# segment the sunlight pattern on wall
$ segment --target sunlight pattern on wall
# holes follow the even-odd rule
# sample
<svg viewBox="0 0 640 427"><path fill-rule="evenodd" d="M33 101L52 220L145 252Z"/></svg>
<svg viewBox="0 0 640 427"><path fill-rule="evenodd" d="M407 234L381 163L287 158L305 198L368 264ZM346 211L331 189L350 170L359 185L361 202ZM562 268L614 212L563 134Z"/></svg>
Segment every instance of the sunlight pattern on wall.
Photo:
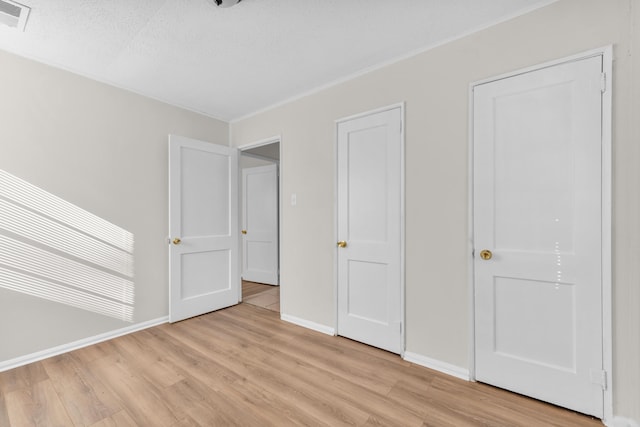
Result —
<svg viewBox="0 0 640 427"><path fill-rule="evenodd" d="M134 312L134 259L133 255L134 241L133 234L101 218L0 169L0 287L127 321L132 323Z"/></svg>

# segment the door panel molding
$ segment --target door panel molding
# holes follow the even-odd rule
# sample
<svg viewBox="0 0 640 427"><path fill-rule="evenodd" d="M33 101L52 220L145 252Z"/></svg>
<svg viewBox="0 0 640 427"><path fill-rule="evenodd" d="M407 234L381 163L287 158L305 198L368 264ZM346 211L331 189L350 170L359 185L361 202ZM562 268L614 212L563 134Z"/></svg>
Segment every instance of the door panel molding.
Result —
<svg viewBox="0 0 640 427"><path fill-rule="evenodd" d="M474 89L480 85L559 65L601 56L604 76L602 87L602 104L601 119L602 137L601 168L602 172L601 219L602 241L602 320L603 367L608 376L603 402L604 414L603 420L606 424L613 419L613 391L612 304L612 156L612 78L613 50L611 45L567 57L470 83L469 89L468 178L468 255L467 259L469 291L468 303L469 307L469 372L472 381L476 378L475 368L475 301L474 292L475 286L474 275L474 198Z"/></svg>

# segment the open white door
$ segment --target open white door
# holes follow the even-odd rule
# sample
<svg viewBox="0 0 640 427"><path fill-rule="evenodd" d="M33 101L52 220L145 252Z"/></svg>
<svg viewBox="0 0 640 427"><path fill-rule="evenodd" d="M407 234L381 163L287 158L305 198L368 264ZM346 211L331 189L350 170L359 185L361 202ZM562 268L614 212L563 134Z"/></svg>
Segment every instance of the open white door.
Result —
<svg viewBox="0 0 640 427"><path fill-rule="evenodd" d="M243 222L242 227L243 260L242 279L249 281L273 285L278 285L278 179L277 164L242 169Z"/></svg>
<svg viewBox="0 0 640 427"><path fill-rule="evenodd" d="M591 415L603 417L603 392L607 383L603 362L603 286L602 155L602 56L597 56L531 71L474 87L474 157L475 329L476 379Z"/></svg>
<svg viewBox="0 0 640 427"><path fill-rule="evenodd" d="M169 135L169 205L170 251L170 302L169 319L173 322L237 304L239 299L238 230L238 187L238 158L237 149L175 135Z"/></svg>
<svg viewBox="0 0 640 427"><path fill-rule="evenodd" d="M337 264L338 296L338 334L377 347L399 354L403 351L402 338L402 116L401 108L397 107L338 123L337 149L338 243Z"/></svg>

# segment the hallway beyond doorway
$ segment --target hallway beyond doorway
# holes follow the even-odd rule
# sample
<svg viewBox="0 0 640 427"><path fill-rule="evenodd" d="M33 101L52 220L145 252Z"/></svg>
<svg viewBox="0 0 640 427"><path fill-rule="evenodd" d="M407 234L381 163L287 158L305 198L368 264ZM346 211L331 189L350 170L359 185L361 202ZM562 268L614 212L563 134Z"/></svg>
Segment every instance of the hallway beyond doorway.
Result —
<svg viewBox="0 0 640 427"><path fill-rule="evenodd" d="M276 312L280 312L280 290L279 286L274 286L242 280L242 302L267 309Z"/></svg>

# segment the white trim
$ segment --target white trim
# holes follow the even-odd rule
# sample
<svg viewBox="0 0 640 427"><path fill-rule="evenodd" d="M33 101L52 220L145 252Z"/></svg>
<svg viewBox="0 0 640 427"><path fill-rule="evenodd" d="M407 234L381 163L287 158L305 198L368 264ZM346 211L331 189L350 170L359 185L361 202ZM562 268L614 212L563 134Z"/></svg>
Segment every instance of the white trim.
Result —
<svg viewBox="0 0 640 427"><path fill-rule="evenodd" d="M337 119L334 124L333 163L334 170L333 175L334 179L333 210L334 242L339 241L338 228L338 196L339 192L337 175L338 177L338 141L339 135ZM338 295L339 291L338 284L338 254L335 249L333 252L333 279L334 301L334 322L336 336L338 333L338 320L339 316L338 311Z"/></svg>
<svg viewBox="0 0 640 427"><path fill-rule="evenodd" d="M405 101L374 109L344 117L334 120L336 125L340 123L364 117L383 112L395 109L396 108L400 108L403 122L402 131L403 141L404 143L404 117ZM337 129L336 131L336 142L337 140Z"/></svg>
<svg viewBox="0 0 640 427"><path fill-rule="evenodd" d="M602 301L603 307L602 311L603 321L603 368L607 373L608 385L604 393L604 415L603 420L607 421L613 418L613 336L613 306L612 297L613 291L612 256L612 230L613 224L612 213L613 171L612 148L612 121L613 71L613 46L609 45L600 49L603 57L603 70L606 74L606 90L602 96L602 225Z"/></svg>
<svg viewBox="0 0 640 427"><path fill-rule="evenodd" d="M143 322L123 328L79 340L33 353L5 361L0 363L0 372L6 371L12 369L65 353L92 345L152 327L169 322L169 316L165 316L159 318Z"/></svg>
<svg viewBox="0 0 640 427"><path fill-rule="evenodd" d="M546 0L529 7L523 9L469 30L457 35L438 41L423 47L393 58L365 68L301 93L239 117L230 120L229 123L233 124L249 118L266 112L309 96L316 94L325 90L394 64L408 59L479 32L505 22L547 6L559 0Z"/></svg>
<svg viewBox="0 0 640 427"><path fill-rule="evenodd" d="M475 381L475 292L474 235L474 144L473 135L474 129L473 125L474 121L474 85L472 82L469 86L468 106L469 110L468 117L468 174L467 178L468 184L468 192L467 197L468 209L467 228L468 232L467 251L467 260L468 300L468 307L470 315L467 321L469 326L469 346L468 350L469 364L469 376L470 380Z"/></svg>
<svg viewBox="0 0 640 427"><path fill-rule="evenodd" d="M400 317L402 322L401 335L401 347L400 356L404 357L406 350L406 196L406 186L405 188L406 178L405 145L406 145L405 136L405 125L406 121L405 112L405 102L401 102L399 106L400 107L401 127L400 154L401 158L400 173L400 267L401 271L400 274L401 286Z"/></svg>
<svg viewBox="0 0 640 427"><path fill-rule="evenodd" d="M640 427L640 423L631 419L627 418L621 417L616 416L611 419L607 422L605 422L605 425L609 427Z"/></svg>
<svg viewBox="0 0 640 427"><path fill-rule="evenodd" d="M250 149L257 148L263 146L281 142L281 135L276 135L271 137L266 138L256 141L238 146L238 150L242 152Z"/></svg>
<svg viewBox="0 0 640 427"><path fill-rule="evenodd" d="M607 425L617 419L613 417L613 340L612 283L612 134L613 50L612 44L599 48L514 71L474 82L469 85L469 163L468 167L469 179L469 229L470 249L468 253L468 262L471 266L469 277L471 313L471 326L469 340L473 357L470 360L470 378L474 381L475 362L474 347L474 300L473 251L474 247L473 236L473 93L475 86L566 63L582 60L593 57L602 56L603 71L606 75L606 90L602 96L602 268L603 368L607 373L608 384L603 394L603 405L604 411L603 422Z"/></svg>
<svg viewBox="0 0 640 427"><path fill-rule="evenodd" d="M309 329L328 335L335 336L336 334L335 328L317 323L308 320L285 314L281 314L281 320Z"/></svg>
<svg viewBox="0 0 640 427"><path fill-rule="evenodd" d="M603 56L606 60L607 56L612 56L612 52L606 55L607 50L612 51L612 46L608 45L600 48L590 50L577 54L553 60L528 67L523 68L484 79L473 82L470 84L470 88L484 84L489 83L523 74L548 68L563 64L582 60L593 57ZM607 86L611 87L610 77Z"/></svg>
<svg viewBox="0 0 640 427"><path fill-rule="evenodd" d="M460 379L468 381L470 380L470 373L467 369L425 356L415 353L406 351L404 355L403 359L409 362L434 370Z"/></svg>

